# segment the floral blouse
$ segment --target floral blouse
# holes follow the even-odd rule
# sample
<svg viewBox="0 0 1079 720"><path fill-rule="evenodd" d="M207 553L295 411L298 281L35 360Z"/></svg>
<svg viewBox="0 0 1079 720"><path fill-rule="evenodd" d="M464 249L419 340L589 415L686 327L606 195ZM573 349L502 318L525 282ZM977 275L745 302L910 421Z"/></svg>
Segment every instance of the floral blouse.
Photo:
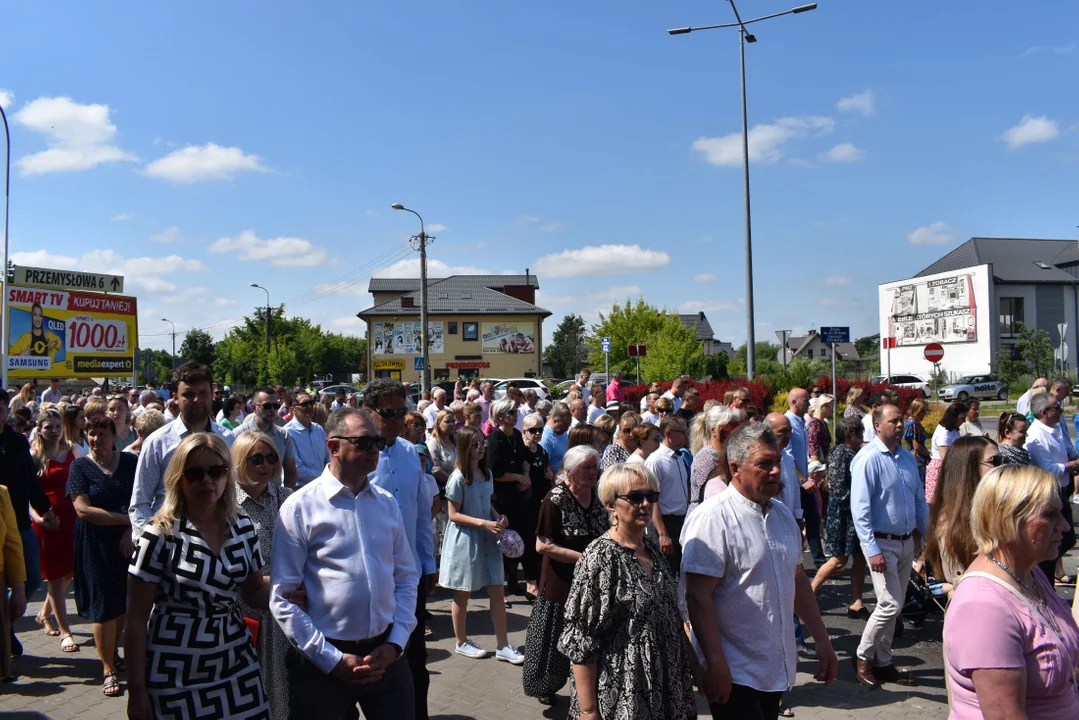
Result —
<svg viewBox="0 0 1079 720"><path fill-rule="evenodd" d="M832 450L827 462L828 468L827 472L829 492L829 501L849 505L851 488L851 464L856 453L844 444L840 444Z"/></svg>
<svg viewBox="0 0 1079 720"><path fill-rule="evenodd" d="M829 455L831 444L831 435L827 423L820 419L811 416L806 418L807 450L807 456L816 456L820 462L826 462Z"/></svg>
<svg viewBox="0 0 1079 720"><path fill-rule="evenodd" d="M914 451L914 442L916 441L922 444L924 448L928 438L928 435L920 422L913 417L909 417L906 421L904 427L903 441L914 456L917 463L921 480L924 482L929 459L919 454Z"/></svg>
<svg viewBox="0 0 1079 720"><path fill-rule="evenodd" d="M697 717L687 645L675 597L677 582L657 544L649 538L643 540L653 563L650 575L636 559L634 552L605 534L589 545L577 564L565 612L565 625L558 648L573 664L597 664L597 696L599 716L607 720L679 720ZM568 717L576 719L581 715L575 686Z"/></svg>
<svg viewBox="0 0 1079 720"><path fill-rule="evenodd" d="M1003 443L998 446L1003 465L1031 465L1032 461L1028 451L1024 448L1016 447Z"/></svg>
<svg viewBox="0 0 1079 720"><path fill-rule="evenodd" d="M611 442L604 450L600 462L600 470L601 472L610 466L614 464L627 462L630 456L630 452L625 448L617 443Z"/></svg>

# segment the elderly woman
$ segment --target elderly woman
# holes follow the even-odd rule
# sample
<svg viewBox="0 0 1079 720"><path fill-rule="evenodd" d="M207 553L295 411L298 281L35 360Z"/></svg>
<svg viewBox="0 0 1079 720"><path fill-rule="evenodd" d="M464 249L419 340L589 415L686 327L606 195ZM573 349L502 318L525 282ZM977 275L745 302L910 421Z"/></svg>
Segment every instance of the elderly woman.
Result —
<svg viewBox="0 0 1079 720"><path fill-rule="evenodd" d="M607 511L599 500L596 490L599 456L592 447L580 446L567 451L565 458L566 479L551 490L541 503L536 532L536 549L543 558L539 590L530 615L526 637L523 685L525 694L548 706L554 703L554 696L565 684L570 674L570 660L558 650L558 643L563 634L566 603L573 578L575 565L588 545L607 531L609 524Z"/></svg>
<svg viewBox="0 0 1079 720"><path fill-rule="evenodd" d="M834 399L831 395L823 394L811 399L809 403L809 411L806 417L805 427L807 438L807 454L810 460L826 463L831 449L831 433L827 422L831 417L834 405Z"/></svg>
<svg viewBox="0 0 1079 720"><path fill-rule="evenodd" d="M1029 424L1025 416L1015 412L1003 412L998 419L997 439L1003 464L1026 465L1032 464L1031 457L1025 447L1026 437Z"/></svg>
<svg viewBox="0 0 1079 720"><path fill-rule="evenodd" d="M536 414L540 415L545 424L547 422L549 415L555 404L551 400L543 399L536 403L535 410Z"/></svg>
<svg viewBox="0 0 1079 720"><path fill-rule="evenodd" d="M494 479L494 507L509 520L509 528L522 536L529 535L527 501L530 492L531 482L526 462L522 433L515 428L518 417L514 401L506 396L490 404L489 420L496 425L487 436L487 465ZM517 569L519 559L504 557L505 578L508 591L523 596L524 590L519 584Z"/></svg>
<svg viewBox="0 0 1079 720"><path fill-rule="evenodd" d="M113 422L116 429L116 448L119 453L125 450L136 440L137 435L130 423L130 411L126 401L122 395L114 395L108 401L106 414Z"/></svg>
<svg viewBox="0 0 1079 720"><path fill-rule="evenodd" d="M280 507L294 491L271 481L281 474L281 461L271 437L259 431L251 431L237 436L231 450L232 467L235 479L235 496L237 506L254 524L263 561L262 582L269 585L274 532ZM252 607L241 601L241 608L245 617L254 622L257 629L256 647L263 686L269 697L270 707L274 718L285 720L289 713L288 679L285 662L288 641L279 625L267 611Z"/></svg>
<svg viewBox="0 0 1079 720"><path fill-rule="evenodd" d="M946 677L950 691L950 719L971 720L987 717L1042 720L1079 717L1079 699L1074 678L1079 666L1079 632L1069 608L1059 597L1037 563L1055 560L1063 532L1069 528L1063 516L1057 478L1035 467L1009 465L993 469L982 478L973 497L970 522L977 554L956 590L946 614L943 634Z"/></svg>
<svg viewBox="0 0 1079 720"><path fill-rule="evenodd" d="M614 464L627 462L630 456L637 448L636 443L633 439L633 430L640 424L640 416L633 412L628 412L621 415L611 443L605 448L601 456L600 467L601 471Z"/></svg>
<svg viewBox="0 0 1079 720"><path fill-rule="evenodd" d="M926 445L928 437L922 423L928 412L928 403L922 398L916 398L911 403L908 409L908 416L905 421L903 439L909 451L914 455L922 482L925 483L926 471L932 455Z"/></svg>
<svg viewBox="0 0 1079 720"><path fill-rule="evenodd" d="M530 600L534 600L538 592L538 582L540 574L539 556L536 551L535 529L539 516L540 504L550 490L555 478L546 452L539 441L544 429L542 419L537 413L525 417L523 421L524 457L531 483L531 488L525 499L527 517L523 525L521 535L525 548L521 563L524 568L526 581L526 597Z"/></svg>
<svg viewBox="0 0 1079 720"><path fill-rule="evenodd" d="M151 409L143 412L135 418L134 427L137 437L124 451L138 456L141 452L142 446L145 441L151 434L165 425L165 420L164 415L160 411Z"/></svg>
<svg viewBox="0 0 1079 720"><path fill-rule="evenodd" d="M137 458L131 454L117 451L114 420L107 417L94 417L87 424L90 452L88 456L75 460L70 467L66 489L78 517L74 529L74 594L78 613L92 622L96 649L103 666L103 693L110 698L121 694L118 675L125 666L117 651L124 631L127 585L127 562L133 548L130 523L127 508L132 494Z"/></svg>
<svg viewBox="0 0 1079 720"><path fill-rule="evenodd" d="M936 429L934 430L931 441L931 458L926 470L926 477L925 494L927 503L932 504L935 497L941 468L950 446L959 438L959 427L968 413L968 406L964 403L957 402L949 405Z"/></svg>
<svg viewBox="0 0 1079 720"><path fill-rule="evenodd" d="M742 410L717 405L706 412L698 413L694 421L692 433L691 450L695 447L691 475L690 503L687 515L706 499L726 489L729 471L726 459L725 445L728 438L744 421L745 416Z"/></svg>
<svg viewBox="0 0 1079 720"><path fill-rule="evenodd" d="M558 649L570 659L575 680L569 716L586 720L605 718L632 718L636 720L677 720L697 717L689 659L690 650L676 601L677 582L657 544L645 535L654 505L659 501L659 481L646 466L621 464L610 467L599 481L598 495L610 516L610 530L588 546L575 568Z"/></svg>
<svg viewBox="0 0 1079 720"><path fill-rule="evenodd" d="M986 436L987 434L981 427L979 423L980 417L980 401L975 398L969 398L967 401L969 408L966 416L959 428L959 433L960 437L971 436Z"/></svg>
<svg viewBox="0 0 1079 720"><path fill-rule="evenodd" d="M844 418L853 417L861 421L866 414L865 402L866 398L866 392L863 388L856 386L852 386L848 391L846 399L846 407L844 411Z"/></svg>
<svg viewBox="0 0 1079 720"><path fill-rule="evenodd" d="M220 436L210 433L189 434L176 448L164 473L165 500L136 542L128 586L125 658L129 665L128 717L139 720L186 715L180 708L198 707L203 698L214 697L221 704L212 714L222 717L266 718L270 715L252 639L237 602L241 596L248 607L266 612L268 598L257 528L239 509L229 447ZM214 667L213 672L197 672L203 665ZM193 565L188 558L199 558Z"/></svg>

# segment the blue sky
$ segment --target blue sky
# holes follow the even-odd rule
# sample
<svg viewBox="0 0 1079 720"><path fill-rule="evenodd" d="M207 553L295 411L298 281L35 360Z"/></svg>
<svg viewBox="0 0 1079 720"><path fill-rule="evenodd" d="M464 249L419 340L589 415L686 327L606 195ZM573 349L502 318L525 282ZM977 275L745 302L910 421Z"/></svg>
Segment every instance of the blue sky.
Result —
<svg viewBox="0 0 1079 720"><path fill-rule="evenodd" d="M726 2L441 3L424 1L345 3L16 3L5 7L0 99L12 122L11 252L23 264L121 271L140 304L140 345L166 347L164 316L181 328L210 327L216 337L265 298L250 282L267 286L274 301L335 331L363 334L355 313L369 304L368 276L415 272L418 261L403 243L417 229L414 217L388 209L396 201L421 211L435 234L431 273L532 271L541 277L539 303L556 313L544 326L548 339L564 312L595 313L630 296L683 312L705 309L720 340L744 342L744 271L737 33L719 30L670 38L666 28L731 21ZM876 331L876 284L913 274L970 236L1075 238L1075 191L1079 157L1079 96L1073 91L1079 57L1079 5L1064 1L1026 3L1020 19L1014 3L865 2L825 0L816 11L760 23L747 50L758 339L773 339L773 330L849 324L855 336ZM743 18L784 10L784 2L742 0Z"/></svg>

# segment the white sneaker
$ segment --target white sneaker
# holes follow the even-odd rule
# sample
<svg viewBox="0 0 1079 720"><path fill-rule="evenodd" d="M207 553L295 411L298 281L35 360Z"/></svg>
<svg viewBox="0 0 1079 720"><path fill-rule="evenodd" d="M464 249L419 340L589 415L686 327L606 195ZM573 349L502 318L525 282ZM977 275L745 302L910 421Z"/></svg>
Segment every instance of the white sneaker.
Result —
<svg viewBox="0 0 1079 720"><path fill-rule="evenodd" d="M496 660L508 662L514 665L523 665L525 659L524 655L511 645L508 644L504 647L496 651Z"/></svg>
<svg viewBox="0 0 1079 720"><path fill-rule="evenodd" d="M455 651L456 653L472 659L481 659L487 657L488 653L476 645L470 640L466 639L465 643L455 645Z"/></svg>

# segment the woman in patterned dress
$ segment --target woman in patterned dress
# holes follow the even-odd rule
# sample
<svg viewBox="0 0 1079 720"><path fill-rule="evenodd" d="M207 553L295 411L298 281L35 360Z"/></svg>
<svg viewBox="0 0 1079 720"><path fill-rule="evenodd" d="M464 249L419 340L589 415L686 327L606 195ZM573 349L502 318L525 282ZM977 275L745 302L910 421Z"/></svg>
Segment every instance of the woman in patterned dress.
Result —
<svg viewBox="0 0 1079 720"><path fill-rule="evenodd" d="M605 448L601 456L600 465L601 472L611 465L628 461L630 455L636 450L637 446L633 438L633 429L640 424L640 416L633 412L628 412L621 415L618 420L618 426L611 443Z"/></svg>
<svg viewBox="0 0 1079 720"><path fill-rule="evenodd" d="M224 440L212 433L195 433L180 442L164 474L165 500L161 508L142 529L129 570L125 656L129 669L128 717L137 720L156 718L270 718L269 709L252 640L237 601L241 594L247 606L266 611L269 591L262 574L263 563L255 524L238 510L229 450Z"/></svg>
<svg viewBox="0 0 1079 720"><path fill-rule="evenodd" d="M697 717L691 674L690 647L676 602L677 582L656 542L645 536L654 505L659 499L659 481L645 465L623 464L610 467L600 480L598 494L610 516L610 530L589 545L577 563L565 610L565 624L558 647L573 664L574 685L569 717L586 720L680 720Z"/></svg>
<svg viewBox="0 0 1079 720"><path fill-rule="evenodd" d="M1014 412L1004 412L999 416L997 437L999 445L999 449L1003 464L1028 465L1032 464L1029 453L1025 448L1026 435L1029 425L1025 416Z"/></svg>
<svg viewBox="0 0 1079 720"><path fill-rule="evenodd" d="M916 398L911 403L908 410L908 416L905 422L903 440L907 447L914 456L918 467L921 480L924 484L926 477L926 470L930 460L930 452L926 446L928 435L922 425L924 419L928 411L928 404L921 398Z"/></svg>
<svg viewBox="0 0 1079 720"><path fill-rule="evenodd" d="M591 446L582 445L568 450L563 460L564 481L555 486L542 501L536 530L538 550L543 557L539 590L528 623L523 674L523 688L526 695L537 698L542 704L553 705L555 693L565 685L570 673L570 661L556 647L563 632L565 607L576 564L587 546L605 532L609 524L608 513L599 500L596 490L599 455Z"/></svg>

